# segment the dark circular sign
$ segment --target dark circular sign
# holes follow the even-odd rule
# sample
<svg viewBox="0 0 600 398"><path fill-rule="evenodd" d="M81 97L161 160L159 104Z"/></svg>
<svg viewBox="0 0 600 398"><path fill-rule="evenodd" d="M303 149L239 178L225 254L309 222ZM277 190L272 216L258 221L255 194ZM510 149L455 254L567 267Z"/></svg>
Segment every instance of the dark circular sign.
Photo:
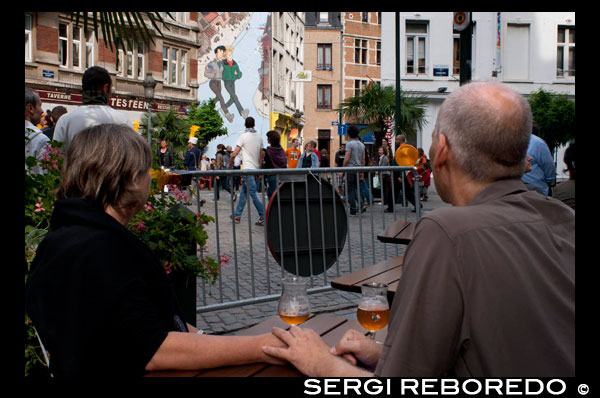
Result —
<svg viewBox="0 0 600 398"><path fill-rule="evenodd" d="M336 189L326 180L311 174L306 175L282 175L278 190L273 194L269 201L266 212L267 241L270 252L278 263L283 266L286 271L304 277L321 274L333 265L344 247L347 231L347 217L343 203Z"/></svg>

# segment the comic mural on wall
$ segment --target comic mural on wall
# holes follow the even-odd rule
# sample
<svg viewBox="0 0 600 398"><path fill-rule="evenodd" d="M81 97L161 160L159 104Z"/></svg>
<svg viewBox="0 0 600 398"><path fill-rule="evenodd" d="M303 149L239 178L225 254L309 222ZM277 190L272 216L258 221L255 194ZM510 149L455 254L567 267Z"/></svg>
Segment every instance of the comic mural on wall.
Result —
<svg viewBox="0 0 600 398"><path fill-rule="evenodd" d="M230 145L234 147L241 133L245 130L244 121L249 115L255 119L256 129L263 137L264 144L266 144L266 133L269 129L269 73L270 23L269 12L228 12L224 13L210 12L204 14L204 19L211 26L205 27L204 38L207 45L201 47L207 49L199 56L198 91L198 101L213 99L228 131L227 136L220 136L209 142L205 150L208 155L215 153L217 144Z"/></svg>

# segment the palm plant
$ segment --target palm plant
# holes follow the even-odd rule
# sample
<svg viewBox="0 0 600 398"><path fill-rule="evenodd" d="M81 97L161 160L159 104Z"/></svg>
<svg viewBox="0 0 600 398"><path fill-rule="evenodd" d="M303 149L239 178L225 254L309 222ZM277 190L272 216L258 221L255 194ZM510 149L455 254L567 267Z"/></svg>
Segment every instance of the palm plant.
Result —
<svg viewBox="0 0 600 398"><path fill-rule="evenodd" d="M187 146L189 134L189 125L185 118L181 117L172 109L166 112L160 112L152 114L152 135L153 139L152 146L153 154L155 154L160 140L165 139L169 144L175 155L175 160L176 168L183 169L182 163ZM141 118L140 130L142 131L142 136L147 137L148 114L144 113Z"/></svg>
<svg viewBox="0 0 600 398"><path fill-rule="evenodd" d="M367 124L365 128L361 129L361 138L371 131L375 132L376 146L380 145L385 133L385 119L395 117L395 107L396 95L394 87L388 86L383 87L378 83L371 82L358 95L342 101L336 110L343 116L358 124ZM400 133L412 138L426 123L424 106L427 100L424 96L401 91L400 95L401 103L399 119Z"/></svg>
<svg viewBox="0 0 600 398"><path fill-rule="evenodd" d="M157 33L164 37L156 22L165 22L159 12L70 12L71 21L75 20L75 25L79 25L79 20L83 19L83 27L86 31L90 18L93 25L94 33L96 40L100 37L98 33L100 27L106 46L114 51L120 48L125 51L125 42L132 48L132 40L139 43L143 42L147 47L151 41L154 45L153 35L146 21L147 19ZM171 13L165 13L171 18ZM168 30L168 25L163 25Z"/></svg>

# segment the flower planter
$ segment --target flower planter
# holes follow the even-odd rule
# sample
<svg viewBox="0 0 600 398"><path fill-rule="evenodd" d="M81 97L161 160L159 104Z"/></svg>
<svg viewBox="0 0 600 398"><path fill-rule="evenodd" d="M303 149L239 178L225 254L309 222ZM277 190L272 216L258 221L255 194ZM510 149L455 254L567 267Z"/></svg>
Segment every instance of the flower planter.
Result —
<svg viewBox="0 0 600 398"><path fill-rule="evenodd" d="M186 322L196 327L196 294L197 288L196 277L189 272L181 270L173 270L168 276L171 281L181 309L183 313L184 322Z"/></svg>

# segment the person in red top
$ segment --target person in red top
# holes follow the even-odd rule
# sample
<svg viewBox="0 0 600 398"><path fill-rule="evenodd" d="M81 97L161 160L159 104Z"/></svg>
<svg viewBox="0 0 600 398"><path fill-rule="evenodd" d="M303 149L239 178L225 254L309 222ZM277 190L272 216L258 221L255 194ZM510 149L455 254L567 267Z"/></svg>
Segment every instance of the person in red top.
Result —
<svg viewBox="0 0 600 398"><path fill-rule="evenodd" d="M291 142L292 147L287 149L286 151L287 161L287 167L290 168L296 168L298 162L301 155L301 151L298 148L298 140L297 138L293 138Z"/></svg>
<svg viewBox="0 0 600 398"><path fill-rule="evenodd" d="M424 153L423 148L418 148L419 158L416 166L417 172L420 177L419 184L419 191L421 201L427 201L428 199L427 191L430 184L431 167L430 166L429 161Z"/></svg>

